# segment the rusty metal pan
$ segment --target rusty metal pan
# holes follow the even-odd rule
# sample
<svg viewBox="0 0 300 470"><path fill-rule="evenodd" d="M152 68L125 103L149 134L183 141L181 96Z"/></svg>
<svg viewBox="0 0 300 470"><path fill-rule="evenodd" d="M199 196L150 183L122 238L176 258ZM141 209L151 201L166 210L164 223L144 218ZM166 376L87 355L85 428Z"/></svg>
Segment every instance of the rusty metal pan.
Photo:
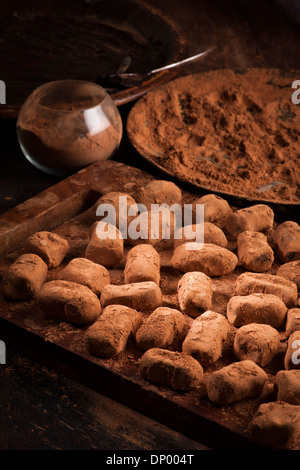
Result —
<svg viewBox="0 0 300 470"><path fill-rule="evenodd" d="M287 218L292 216L295 221L299 216L300 201L282 201L268 198L268 189L273 186L268 180L261 185L259 194L254 197L245 195L236 191L230 190L226 191L218 189L214 181L209 184L202 183L200 174L199 179L196 183L193 175L183 175L178 171L172 171L163 155L164 150L156 132L149 133L145 131L154 119L163 123L163 125L168 126L168 114L163 121L156 108L159 102L158 93L165 92L170 96L183 88L186 80L192 78L197 87L203 87L204 93L211 89L209 83L216 83L216 78L225 76L236 77L243 76L248 73L255 70L262 73L266 81L275 89L284 89L290 98L292 94L292 78L297 76L296 72L288 72L269 69L249 69L244 71L222 70L215 70L177 78L150 92L134 104L128 116L126 127L129 141L137 152L138 156L147 161L153 169L158 171L167 178L201 194L213 193L226 199L237 206L248 206L254 204L268 204L273 210ZM299 112L300 108L291 104L289 116L283 116L287 123L294 116L293 112ZM170 145L176 147L175 131L174 137L169 135ZM189 132L189 126L184 128L184 132ZM189 106L193 107L192 99ZM195 108L194 115L199 111Z"/></svg>

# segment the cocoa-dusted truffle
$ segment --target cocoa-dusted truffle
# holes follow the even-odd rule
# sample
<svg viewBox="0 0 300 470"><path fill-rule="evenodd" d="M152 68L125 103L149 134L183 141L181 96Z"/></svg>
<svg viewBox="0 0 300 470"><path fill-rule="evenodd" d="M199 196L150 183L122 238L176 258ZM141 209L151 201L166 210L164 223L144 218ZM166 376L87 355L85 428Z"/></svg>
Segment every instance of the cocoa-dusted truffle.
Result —
<svg viewBox="0 0 300 470"><path fill-rule="evenodd" d="M110 275L108 270L103 266L88 259L84 258L73 258L68 264L61 272L59 276L59 279L73 282L84 285L90 288L96 295L100 295L104 286L110 283Z"/></svg>
<svg viewBox="0 0 300 470"><path fill-rule="evenodd" d="M197 204L204 204L204 221L207 222L213 223L219 226L223 226L225 221L228 216L232 211L231 207L226 200L214 194L207 194L194 201L192 206L193 210L194 222L196 219L196 208Z"/></svg>
<svg viewBox="0 0 300 470"><path fill-rule="evenodd" d="M300 405L300 370L294 369L289 370L281 370L276 374L275 383L275 388L278 402L279 401L285 402L294 405Z"/></svg>
<svg viewBox="0 0 300 470"><path fill-rule="evenodd" d="M211 373L208 379L207 388L208 396L211 401L217 404L229 404L246 399L255 397L261 394L264 385L267 379L267 375L266 372L251 360L242 360L244 361L235 362Z"/></svg>
<svg viewBox="0 0 300 470"><path fill-rule="evenodd" d="M161 180L153 180L148 183L144 186L139 189L137 193L136 198L137 202L144 205L148 211L151 210L151 205L156 204L160 205L165 204L171 206L174 204L181 204L182 197L180 188L171 181Z"/></svg>
<svg viewBox="0 0 300 470"><path fill-rule="evenodd" d="M251 271L258 272L262 272L266 271L271 268L274 261L274 253L271 247L268 242L267 237L263 233L259 232L248 231L244 231L238 235L237 239L238 257L241 264L247 269Z"/></svg>
<svg viewBox="0 0 300 470"><path fill-rule="evenodd" d="M171 261L173 267L181 272L200 271L211 277L224 275L233 272L238 262L237 256L232 252L225 248L211 244L203 244L195 242L187 242L177 247L174 251Z"/></svg>
<svg viewBox="0 0 300 470"><path fill-rule="evenodd" d="M273 448L288 450L299 450L300 444L300 406L277 401L277 402L264 403L260 405L257 411L249 423L248 432L252 439L261 444L269 446Z"/></svg>
<svg viewBox="0 0 300 470"><path fill-rule="evenodd" d="M213 364L215 362L221 357L223 348L223 342L227 337L229 330L229 324L227 319L221 314L211 311L207 311L194 320L183 342L182 351L192 356L196 359L203 365Z"/></svg>
<svg viewBox="0 0 300 470"><path fill-rule="evenodd" d="M281 260L286 263L295 261L300 259L300 225L293 221L286 221L278 225L274 233L274 241L277 253Z"/></svg>
<svg viewBox="0 0 300 470"><path fill-rule="evenodd" d="M262 232L264 233L269 231L272 229L274 221L274 213L272 209L268 205L262 204L257 204L252 206L238 210L229 214L226 220L226 229L233 237L237 237L241 232L247 231Z"/></svg>
<svg viewBox="0 0 300 470"><path fill-rule="evenodd" d="M9 300L32 300L37 294L46 280L48 271L47 265L38 255L29 253L31 254L24 254L18 257L8 269L1 281L1 289L5 298Z"/></svg>
<svg viewBox="0 0 300 470"><path fill-rule="evenodd" d="M254 293L259 293L272 294L277 296L285 303L287 307L291 307L297 305L298 297L298 290L296 284L289 280L283 277L264 273L255 273L245 272L238 277L235 284L235 291L237 295L248 295Z"/></svg>
<svg viewBox="0 0 300 470"><path fill-rule="evenodd" d="M238 360L250 359L260 366L263 367L270 363L274 357L278 353L280 342L280 336L277 330L269 325L263 324L252 323L243 326L238 329L235 336L233 349L235 355Z"/></svg>
<svg viewBox="0 0 300 470"><path fill-rule="evenodd" d="M127 255L124 273L125 283L131 283L148 281L152 281L159 285L160 281L160 256L156 250L152 245L148 244L140 244L130 249Z"/></svg>
<svg viewBox="0 0 300 470"><path fill-rule="evenodd" d="M128 307L121 305L110 305L105 308L95 323L87 329L85 336L87 348L91 354L97 357L104 357L106 358L114 356L118 354L126 348L127 342L130 336L134 334L141 322L141 313Z"/></svg>
<svg viewBox="0 0 300 470"><path fill-rule="evenodd" d="M224 233L221 228L214 224L209 222L187 225L177 229L174 236L174 250L180 245L184 243L190 242L194 242L198 240L203 238L203 243L214 244L226 248L228 244L228 241Z"/></svg>
<svg viewBox="0 0 300 470"><path fill-rule="evenodd" d="M122 232L123 227L127 231L127 225L134 216L128 217L128 212L131 206L135 207L136 203L132 196L126 193L114 191L108 193L104 195L95 203L94 208L94 219L98 221L102 220L106 215L105 211L106 210L100 210L102 205L104 209L106 204L114 207L115 213L115 226L119 228Z"/></svg>
<svg viewBox="0 0 300 470"><path fill-rule="evenodd" d="M201 383L203 379L203 369L199 362L187 354L158 348L152 348L145 352L139 362L139 371L144 378L149 381L169 386L176 390L187 391L197 388Z"/></svg>
<svg viewBox="0 0 300 470"><path fill-rule="evenodd" d="M172 344L178 335L182 333L185 325L185 319L183 314L179 311L175 309L167 307L158 307L149 315L137 331L135 337L137 345L142 349L161 348L167 348Z"/></svg>
<svg viewBox="0 0 300 470"><path fill-rule="evenodd" d="M162 292L158 285L152 281L141 282L121 285L108 284L104 287L101 294L101 303L103 307L114 304L118 304L125 305L134 309L144 311L154 310L156 308L162 305Z"/></svg>
<svg viewBox="0 0 300 470"><path fill-rule="evenodd" d="M49 268L54 268L60 265L62 261L65 257L69 249L69 244L67 240L60 236L55 233L46 231L41 231L35 233L28 238L25 244L25 251L29 253L34 253L42 258Z"/></svg>
<svg viewBox="0 0 300 470"><path fill-rule="evenodd" d="M211 279L205 274L201 272L196 271L185 273L179 281L177 287L179 307L185 313L193 317L197 317L207 310L211 310L213 292Z"/></svg>
<svg viewBox="0 0 300 470"><path fill-rule="evenodd" d="M271 294L255 293L250 295L240 296L232 296L227 305L227 317L230 323L238 327L251 323L263 323L268 324L276 328L282 327L285 321L287 310L287 308L283 301L276 296Z"/></svg>
<svg viewBox="0 0 300 470"><path fill-rule="evenodd" d="M94 262L109 268L116 266L121 262L124 254L124 243L122 235L116 226L101 221L92 226L93 229L90 235L90 239L85 251L85 257Z"/></svg>
<svg viewBox="0 0 300 470"><path fill-rule="evenodd" d="M278 276L283 277L293 282L297 285L299 291L300 289L300 260L295 260L297 261L293 261L286 263L285 263L278 268L277 273Z"/></svg>
<svg viewBox="0 0 300 470"><path fill-rule="evenodd" d="M289 335L295 331L300 331L300 308L293 308L288 310L287 314L286 323L286 333Z"/></svg>
<svg viewBox="0 0 300 470"><path fill-rule="evenodd" d="M73 282L60 280L54 280L45 283L39 292L37 297L38 305L45 315L51 317L55 317L63 321L81 325L89 324L97 319L101 311L101 305L97 296L87 287Z"/></svg>

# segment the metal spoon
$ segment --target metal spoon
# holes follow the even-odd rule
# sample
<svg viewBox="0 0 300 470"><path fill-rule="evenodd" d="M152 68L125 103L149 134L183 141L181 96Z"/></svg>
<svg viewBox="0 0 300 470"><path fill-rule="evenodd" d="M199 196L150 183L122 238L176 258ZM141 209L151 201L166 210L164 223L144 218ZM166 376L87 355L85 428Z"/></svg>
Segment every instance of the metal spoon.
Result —
<svg viewBox="0 0 300 470"><path fill-rule="evenodd" d="M97 81L101 86L111 88L115 87L120 88L128 88L140 85L145 79L161 72L167 70L182 66L192 62L195 62L210 53L216 47L212 47L207 50L182 60L153 70L145 74L135 73L120 73L112 74L100 77Z"/></svg>

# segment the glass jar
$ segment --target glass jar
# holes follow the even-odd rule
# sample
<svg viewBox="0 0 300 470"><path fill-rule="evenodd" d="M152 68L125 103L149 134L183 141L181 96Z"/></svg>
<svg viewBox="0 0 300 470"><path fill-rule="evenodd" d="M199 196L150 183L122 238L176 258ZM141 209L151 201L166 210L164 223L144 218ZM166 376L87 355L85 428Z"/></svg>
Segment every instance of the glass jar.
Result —
<svg viewBox="0 0 300 470"><path fill-rule="evenodd" d="M35 166L45 172L56 175L67 175L99 160L103 161L109 159L118 148L122 137L123 130L121 117L117 107L111 98L102 87L94 83L78 80L59 80L44 84L33 91L22 106L17 119L17 135L20 146L26 158Z"/></svg>

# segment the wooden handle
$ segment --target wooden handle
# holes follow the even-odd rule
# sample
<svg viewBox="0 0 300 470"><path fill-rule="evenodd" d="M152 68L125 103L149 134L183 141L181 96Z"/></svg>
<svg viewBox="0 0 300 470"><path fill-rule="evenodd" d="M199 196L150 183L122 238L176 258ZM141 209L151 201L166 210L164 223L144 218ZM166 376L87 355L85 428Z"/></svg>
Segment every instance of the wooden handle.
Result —
<svg viewBox="0 0 300 470"><path fill-rule="evenodd" d="M145 81L139 86L135 86L115 93L110 95L115 103L117 107L134 101L153 89L175 77L175 76L179 74L179 70L175 70L169 71L167 70L156 75L150 78ZM2 104L4 105L0 105L0 119L17 119L20 110L23 105L6 105Z"/></svg>

